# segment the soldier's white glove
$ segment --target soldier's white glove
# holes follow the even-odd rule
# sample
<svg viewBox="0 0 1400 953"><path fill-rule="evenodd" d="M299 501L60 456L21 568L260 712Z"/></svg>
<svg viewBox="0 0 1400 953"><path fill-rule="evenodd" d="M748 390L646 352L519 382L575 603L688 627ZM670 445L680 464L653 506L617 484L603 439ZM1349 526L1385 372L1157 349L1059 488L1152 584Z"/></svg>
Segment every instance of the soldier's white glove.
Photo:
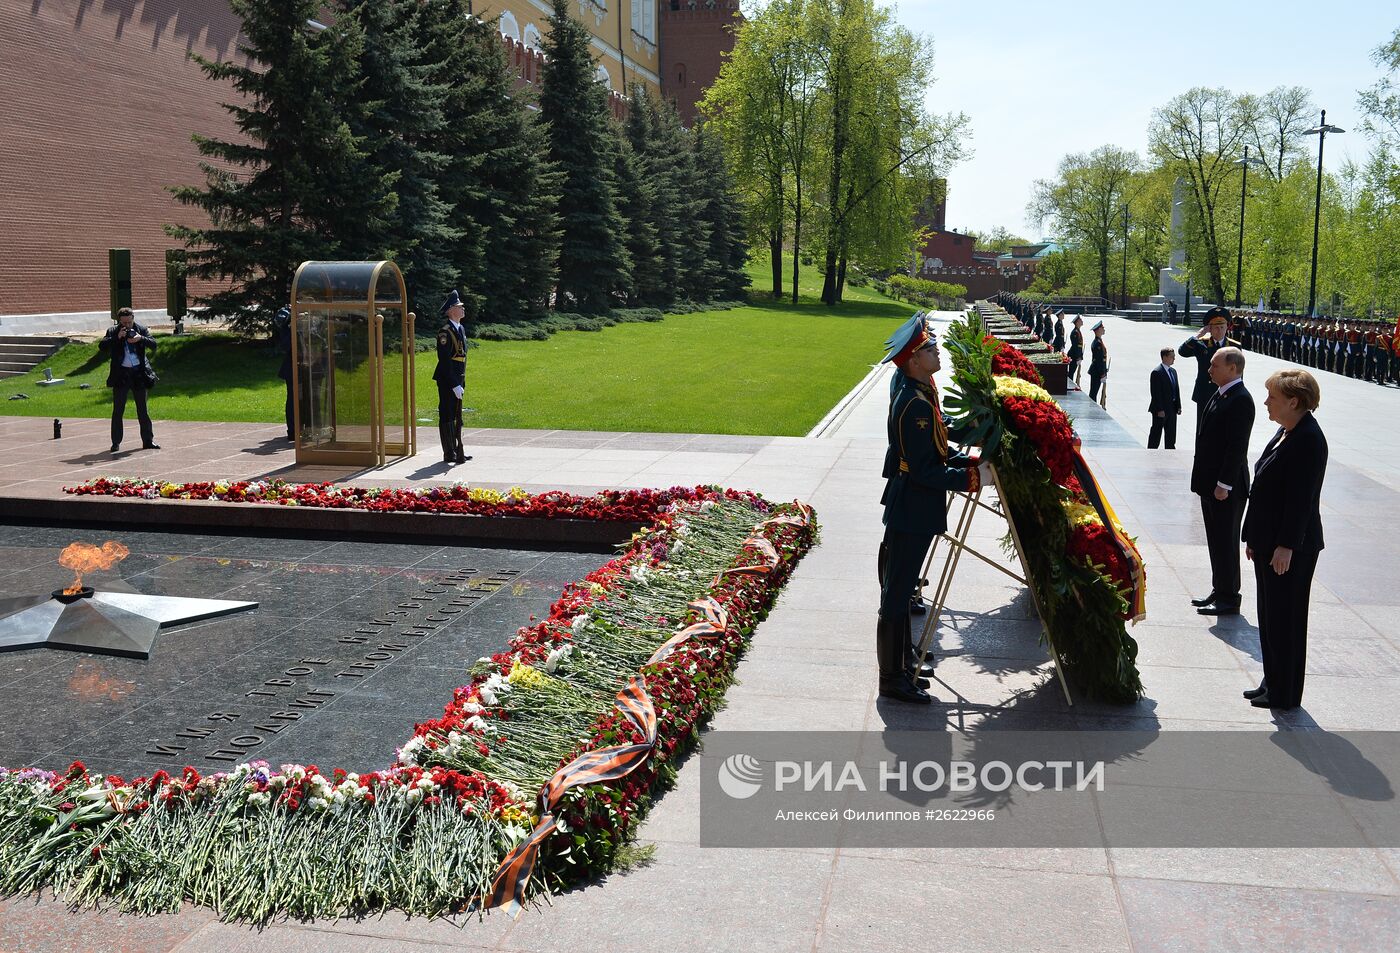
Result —
<svg viewBox="0 0 1400 953"><path fill-rule="evenodd" d="M464 387L460 385L453 387L453 393L458 400L462 399L464 395Z"/></svg>

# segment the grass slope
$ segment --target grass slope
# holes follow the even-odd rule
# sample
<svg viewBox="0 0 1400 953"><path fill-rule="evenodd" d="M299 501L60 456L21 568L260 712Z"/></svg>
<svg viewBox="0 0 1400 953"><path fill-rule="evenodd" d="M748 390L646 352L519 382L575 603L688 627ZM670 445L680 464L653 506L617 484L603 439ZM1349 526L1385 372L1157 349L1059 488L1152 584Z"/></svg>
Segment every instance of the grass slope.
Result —
<svg viewBox="0 0 1400 953"><path fill-rule="evenodd" d="M847 288L847 302L833 310L819 303L820 274L809 268L803 277L800 303L774 302L759 293L748 307L672 316L659 323L621 324L597 332L563 331L545 341L483 342L468 358L467 427L795 435L805 434L867 371L880 352L880 345L911 307L862 288ZM219 334L161 338L155 362L162 383L151 393L151 413L155 419L274 422L282 420L283 385L276 375L279 357L267 342L243 343ZM0 396L5 414L56 417L104 417L110 415L110 393L105 386L107 362L94 344L71 344L30 374L0 381ZM418 354L417 378L418 419L436 421L436 388L431 378L434 354ZM44 366L67 381L50 389L37 386ZM764 265L751 266L755 289L769 286ZM22 391L30 400L6 400Z"/></svg>

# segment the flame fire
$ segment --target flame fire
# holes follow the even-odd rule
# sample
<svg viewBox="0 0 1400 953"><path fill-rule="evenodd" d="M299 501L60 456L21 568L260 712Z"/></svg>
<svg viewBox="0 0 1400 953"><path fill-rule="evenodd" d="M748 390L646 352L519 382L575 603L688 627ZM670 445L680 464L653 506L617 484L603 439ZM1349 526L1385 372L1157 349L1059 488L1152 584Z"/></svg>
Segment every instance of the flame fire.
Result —
<svg viewBox="0 0 1400 953"><path fill-rule="evenodd" d="M75 581L63 591L65 595L75 595L82 591L82 578L85 573L107 570L129 555L129 549L121 543L109 540L100 547L88 543L78 542L72 543L63 550L59 558L59 565L75 571Z"/></svg>

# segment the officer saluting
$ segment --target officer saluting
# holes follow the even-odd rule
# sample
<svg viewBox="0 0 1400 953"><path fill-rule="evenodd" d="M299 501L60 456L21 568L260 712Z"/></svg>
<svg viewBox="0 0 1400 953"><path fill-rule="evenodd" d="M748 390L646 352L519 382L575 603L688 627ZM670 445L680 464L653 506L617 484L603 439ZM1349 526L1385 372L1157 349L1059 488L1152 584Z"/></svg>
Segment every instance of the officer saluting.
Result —
<svg viewBox="0 0 1400 953"><path fill-rule="evenodd" d="M460 464L472 458L464 453L461 434L462 424L462 399L464 394L467 341L461 322L465 314L465 308L458 292L455 288L448 295L439 312L448 319L437 335L437 363L433 376L438 388L439 400L438 410L440 436L445 462Z"/></svg>
<svg viewBox="0 0 1400 953"><path fill-rule="evenodd" d="M1214 306L1205 314L1205 326L1200 333L1184 342L1178 349L1180 356L1196 358L1197 364L1197 375L1191 398L1196 405L1198 430L1205 403L1219 390L1209 377L1209 367L1214 354L1223 347L1241 347L1239 342L1226 336L1231 316L1229 310L1221 306Z"/></svg>
<svg viewBox="0 0 1400 953"><path fill-rule="evenodd" d="M883 496L885 533L883 543L886 558L877 631L879 695L915 704L928 704L932 698L916 680L918 673L910 639L909 599L934 536L946 530L946 491L976 491L982 484L976 459L950 451L946 426L931 379L940 366L937 341L917 314L888 343L890 350L881 363L893 362L898 370L887 423L888 447L883 471L887 481Z"/></svg>

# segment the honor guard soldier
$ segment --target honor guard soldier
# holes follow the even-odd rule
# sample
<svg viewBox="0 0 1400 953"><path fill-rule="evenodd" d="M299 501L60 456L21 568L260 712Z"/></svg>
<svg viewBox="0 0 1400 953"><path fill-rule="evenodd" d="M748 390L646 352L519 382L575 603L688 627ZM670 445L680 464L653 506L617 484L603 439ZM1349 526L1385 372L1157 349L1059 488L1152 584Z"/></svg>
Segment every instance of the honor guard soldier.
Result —
<svg viewBox="0 0 1400 953"><path fill-rule="evenodd" d="M1355 326L1348 326L1346 333L1347 356L1346 365L1346 372L1347 376L1360 379L1364 353L1364 345L1360 331Z"/></svg>
<svg viewBox="0 0 1400 953"><path fill-rule="evenodd" d="M1366 381L1378 381L1380 377L1381 364L1380 357L1379 336L1374 329L1368 329L1364 334L1365 353L1364 360L1364 372L1363 376Z"/></svg>
<svg viewBox="0 0 1400 953"><path fill-rule="evenodd" d="M439 402L438 408L440 437L445 463L460 464L472 458L464 453L462 441L462 403L464 394L467 339L461 322L465 314L465 307L457 290L451 290L440 309L441 313L447 320L436 337L437 361L433 376L438 388Z"/></svg>
<svg viewBox="0 0 1400 953"><path fill-rule="evenodd" d="M1291 318L1284 324L1284 344L1283 359L1295 363L1299 362L1299 339L1300 335L1298 323Z"/></svg>
<svg viewBox="0 0 1400 953"><path fill-rule="evenodd" d="M1205 326L1200 333L1186 340L1178 349L1180 356L1196 358L1197 364L1197 374L1191 398L1197 409L1197 429L1205 405L1218 388L1210 379L1209 370L1211 360L1217 351L1225 347L1239 347L1239 343L1227 335L1231 315L1228 309L1216 305L1206 312Z"/></svg>
<svg viewBox="0 0 1400 953"><path fill-rule="evenodd" d="M1051 346L1055 351L1064 353L1066 340L1064 318L1065 312L1062 307L1057 313L1053 328L1053 337L1051 342Z"/></svg>
<svg viewBox="0 0 1400 953"><path fill-rule="evenodd" d="M914 704L927 704L932 700L919 680L921 674L911 640L909 600L934 536L946 531L947 490L975 492L981 485L982 472L974 457L950 450L946 425L932 380L941 363L936 340L920 316L908 321L888 344L890 350L881 361L895 363L897 383L887 419L888 446L883 473L887 480L882 500L885 528L882 550L886 558L881 580L880 612L877 624L877 654L880 696Z"/></svg>

